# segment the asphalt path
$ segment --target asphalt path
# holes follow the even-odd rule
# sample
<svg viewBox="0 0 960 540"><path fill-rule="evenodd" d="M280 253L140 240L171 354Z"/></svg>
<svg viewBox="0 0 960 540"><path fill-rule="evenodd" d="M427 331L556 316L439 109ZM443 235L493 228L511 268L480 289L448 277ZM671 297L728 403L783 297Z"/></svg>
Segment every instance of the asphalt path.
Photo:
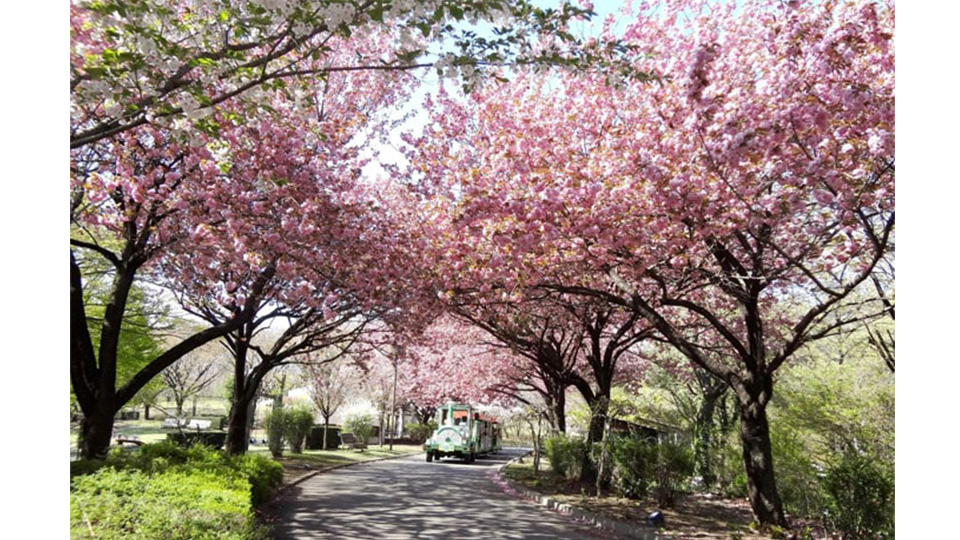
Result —
<svg viewBox="0 0 960 540"><path fill-rule="evenodd" d="M609 538L593 528L506 493L494 481L497 468L523 452L518 449L505 449L502 453L467 464L458 460L448 459L426 463L424 454L392 460L364 463L319 474L287 490L277 502L276 540L311 539L382 539L386 540L417 539L527 539L536 540Z"/></svg>

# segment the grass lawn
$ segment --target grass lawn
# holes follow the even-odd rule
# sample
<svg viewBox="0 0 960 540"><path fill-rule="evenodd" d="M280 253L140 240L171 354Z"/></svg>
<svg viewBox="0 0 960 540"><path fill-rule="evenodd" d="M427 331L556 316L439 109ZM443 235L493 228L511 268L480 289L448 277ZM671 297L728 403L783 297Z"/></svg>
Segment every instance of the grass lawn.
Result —
<svg viewBox="0 0 960 540"><path fill-rule="evenodd" d="M135 437L146 443L154 443L166 440L166 435L177 430L161 428L162 421L150 420L116 420L114 424L114 438L119 434L129 437ZM76 449L79 429L77 425L71 425L70 434L70 440L71 448ZM115 443L112 439L111 444Z"/></svg>
<svg viewBox="0 0 960 540"><path fill-rule="evenodd" d="M284 482L286 483L311 471L337 465L367 461L377 459L407 455L423 452L422 445L394 445L393 450L389 450L387 444L382 447L374 445L362 451L352 450L306 450L301 454L292 454L289 450L285 450L282 457L277 460L284 468ZM269 455L269 450L264 446L255 445L250 448L250 453L261 453Z"/></svg>
<svg viewBox="0 0 960 540"><path fill-rule="evenodd" d="M712 498L697 494L679 495L673 508L660 509L666 518L665 533L677 538L694 538L712 540L729 540L734 532L744 540L761 540L769 537L750 530L749 525L753 519L749 504L744 500ZM539 475L534 475L532 457L527 457L522 462L510 465L504 471L504 476L514 482L564 503L587 510L596 514L630 523L643 524L646 516L657 509L655 500L635 500L609 495L597 498L595 494L595 487L587 487L554 474L546 458L541 460Z"/></svg>

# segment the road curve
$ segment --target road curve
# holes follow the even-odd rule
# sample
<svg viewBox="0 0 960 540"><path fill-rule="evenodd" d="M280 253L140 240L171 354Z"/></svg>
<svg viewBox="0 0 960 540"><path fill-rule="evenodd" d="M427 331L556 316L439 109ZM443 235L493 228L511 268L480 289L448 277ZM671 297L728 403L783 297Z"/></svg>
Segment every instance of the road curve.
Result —
<svg viewBox="0 0 960 540"><path fill-rule="evenodd" d="M522 539L541 540L564 539L572 540L609 538L590 527L504 493L492 480L497 468L520 453L517 449L506 449L500 455L478 459L473 465L450 459L426 464L424 454L399 459L360 464L317 475L287 490L277 502L276 540L345 539L373 539L396 540L419 539Z"/></svg>

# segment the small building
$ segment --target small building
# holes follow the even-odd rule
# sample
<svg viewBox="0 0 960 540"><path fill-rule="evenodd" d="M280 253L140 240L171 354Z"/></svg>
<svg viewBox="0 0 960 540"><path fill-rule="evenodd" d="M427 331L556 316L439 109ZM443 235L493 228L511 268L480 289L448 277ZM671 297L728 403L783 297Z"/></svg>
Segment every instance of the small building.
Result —
<svg viewBox="0 0 960 540"><path fill-rule="evenodd" d="M635 437L646 439L655 439L658 441L664 440L665 437L672 438L675 443L679 437L681 431L679 428L651 420L636 418L631 421L619 418L611 418L610 432L618 434L629 434Z"/></svg>

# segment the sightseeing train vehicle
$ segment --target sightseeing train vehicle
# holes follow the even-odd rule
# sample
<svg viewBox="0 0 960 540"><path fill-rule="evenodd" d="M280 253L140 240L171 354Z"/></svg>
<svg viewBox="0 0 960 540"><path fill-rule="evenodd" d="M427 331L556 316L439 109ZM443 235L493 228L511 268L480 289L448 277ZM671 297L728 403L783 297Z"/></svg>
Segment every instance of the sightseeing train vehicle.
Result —
<svg viewBox="0 0 960 540"><path fill-rule="evenodd" d="M439 408L436 419L438 427L424 445L427 463L445 457L457 457L469 463L474 461L476 457L499 452L501 448L500 426L495 419L478 412L470 405L459 403L448 403Z"/></svg>

